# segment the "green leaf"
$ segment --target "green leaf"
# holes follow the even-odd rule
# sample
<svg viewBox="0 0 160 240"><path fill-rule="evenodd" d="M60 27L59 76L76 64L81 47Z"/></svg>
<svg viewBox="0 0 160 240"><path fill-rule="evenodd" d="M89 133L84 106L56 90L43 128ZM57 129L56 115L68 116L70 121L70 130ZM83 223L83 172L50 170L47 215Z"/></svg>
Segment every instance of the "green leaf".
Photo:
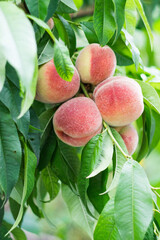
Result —
<svg viewBox="0 0 160 240"><path fill-rule="evenodd" d="M138 80L136 80L141 87L144 100L144 101L149 107L155 111L160 114L160 99L157 92L156 91L151 85L142 81Z"/></svg>
<svg viewBox="0 0 160 240"><path fill-rule="evenodd" d="M72 171L75 177L74 181L75 181L76 183L77 179L80 169L80 158L79 153L81 150L81 148L76 148L68 145L59 140L58 141L58 145L61 153L66 163Z"/></svg>
<svg viewBox="0 0 160 240"><path fill-rule="evenodd" d="M96 139L96 142L94 138L93 143L92 140L91 140L84 149L82 154L82 158L86 158L85 162L86 161L90 162L89 161L89 158L93 166L92 169L92 171L87 178L90 178L95 176L104 170L108 167L112 160L113 152L113 144L111 139L107 132L100 134L98 139Z"/></svg>
<svg viewBox="0 0 160 240"><path fill-rule="evenodd" d="M120 236L119 232L115 223L114 214L115 213L114 206L114 199L111 199L105 206L98 220L98 222L95 229L94 234L94 240L122 240L122 238Z"/></svg>
<svg viewBox="0 0 160 240"><path fill-rule="evenodd" d="M83 0L73 0L73 1L78 9L83 5Z"/></svg>
<svg viewBox="0 0 160 240"><path fill-rule="evenodd" d="M5 70L6 62L7 62L4 56L2 55L0 55L0 63L1 61L0 68L0 92L2 90L4 82L5 82Z"/></svg>
<svg viewBox="0 0 160 240"><path fill-rule="evenodd" d="M40 171L46 167L49 163L51 160L57 144L56 137L56 136L53 130L51 130L47 139L46 140L44 145L41 150L40 154L40 158L38 166L38 168Z"/></svg>
<svg viewBox="0 0 160 240"><path fill-rule="evenodd" d="M126 161L126 159L117 146L115 144L115 170L113 179L110 185L107 190L107 191L103 192L106 193L117 187L117 186L120 176L123 166ZM112 133L114 137L122 149L122 151L123 149L126 153L127 151L126 147L121 137L118 132L114 129L112 129Z"/></svg>
<svg viewBox="0 0 160 240"><path fill-rule="evenodd" d="M8 198L12 190L18 179L20 169L22 153L21 151L21 147L16 127L7 108L0 102L0 111L1 115L0 122L0 170L0 189L5 193L6 197L7 198Z"/></svg>
<svg viewBox="0 0 160 240"><path fill-rule="evenodd" d="M48 8L48 13L46 18L46 22L47 21L52 17L56 10L58 6L59 0L50 0L50 2Z"/></svg>
<svg viewBox="0 0 160 240"><path fill-rule="evenodd" d="M41 150L44 147L45 143L50 135L51 130L52 132L53 126L52 122L54 111L55 113L55 109L51 108L47 110L42 113L39 117L39 121L41 130L42 130L41 139Z"/></svg>
<svg viewBox="0 0 160 240"><path fill-rule="evenodd" d="M145 238L142 240L157 240L155 233L154 235L153 221L154 220L152 220L149 226L145 235Z"/></svg>
<svg viewBox="0 0 160 240"><path fill-rule="evenodd" d="M20 204L12 198L10 196L9 200L9 204L10 210L14 219L15 221L17 217L19 212L20 206ZM21 224L22 223L18 224L21 225ZM15 187L16 189L16 186Z"/></svg>
<svg viewBox="0 0 160 240"><path fill-rule="evenodd" d="M152 200L152 196L150 186L146 175L143 169L136 161L132 160L128 160L123 167L116 193L115 198L115 221L118 229L123 240L124 239L132 239L139 240L143 239L147 230L152 219L152 207L153 209Z"/></svg>
<svg viewBox="0 0 160 240"><path fill-rule="evenodd" d="M75 192L75 185L77 176L76 175L74 171L74 167L69 163L65 160L59 148L60 147L57 147L55 152L53 156L52 170L53 170L56 175L61 181L63 183L67 185Z"/></svg>
<svg viewBox="0 0 160 240"><path fill-rule="evenodd" d="M153 36L148 22L144 11L143 6L140 0L134 0L138 11L142 19L147 31L149 37L151 48L153 48Z"/></svg>
<svg viewBox="0 0 160 240"><path fill-rule="evenodd" d="M18 225L21 220L21 219L23 215L23 210L26 199L27 200L31 193L33 189L34 185L35 171L37 163L37 160L34 154L28 147L25 142L24 145L24 184L22 196L21 202L21 206L16 220L11 228L8 232L9 233L13 231Z"/></svg>
<svg viewBox="0 0 160 240"><path fill-rule="evenodd" d="M100 194L106 190L106 186L108 178L108 169L106 169L106 170L100 173L94 177L90 178L89 182L89 186L87 192L89 199L95 208L99 213L101 213L104 207L109 199L109 198L108 194L100 195Z"/></svg>
<svg viewBox="0 0 160 240"><path fill-rule="evenodd" d="M116 28L115 22L114 18L112 14L113 9L113 5L112 0L107 0L109 1L103 0L96 0L95 3L95 7L93 19L94 19L94 28L98 38L100 44L104 46L105 45L107 44L110 39L111 39L115 32Z"/></svg>
<svg viewBox="0 0 160 240"><path fill-rule="evenodd" d="M45 22L38 18L30 15L27 15L28 18L32 20L38 25L46 31L54 42L55 38L50 28Z"/></svg>
<svg viewBox="0 0 160 240"><path fill-rule="evenodd" d="M54 50L53 52L54 47L53 43L50 38L49 40L48 38L48 40L43 47L43 50L42 48L38 58L38 65L41 65L51 60L52 58L53 60Z"/></svg>
<svg viewBox="0 0 160 240"><path fill-rule="evenodd" d="M65 44L68 48L70 52L70 56L72 56L75 51L76 47L76 39L75 34L71 26L70 25L62 16L58 15L59 20L58 22L59 24L57 25L57 29L59 33L59 35L64 42ZM56 26L56 18L54 18L55 24Z"/></svg>
<svg viewBox="0 0 160 240"><path fill-rule="evenodd" d="M27 238L24 232L18 227L16 228L12 231L12 235L13 235L15 240L27 240ZM12 226L11 224L5 221L3 221L3 226L5 226L8 231Z"/></svg>
<svg viewBox="0 0 160 240"><path fill-rule="evenodd" d="M61 0L59 3L57 10L57 12L62 14L67 13L73 13L77 11L77 9L73 1L74 0Z"/></svg>
<svg viewBox="0 0 160 240"><path fill-rule="evenodd" d="M45 188L48 193L49 193L50 199L49 201L53 200L57 195L59 191L60 187L60 184L58 183L58 179L55 175L50 166L49 164L41 173L41 174L40 178L41 177Z"/></svg>
<svg viewBox="0 0 160 240"><path fill-rule="evenodd" d="M95 31L94 29L93 22L82 22L81 25L87 39L89 43L97 43L99 42Z"/></svg>
<svg viewBox="0 0 160 240"><path fill-rule="evenodd" d="M54 44L54 62L56 69L58 73L61 77L63 80L67 81L71 81L74 73L74 66L69 56L69 52L67 47L62 43L57 40L56 40Z"/></svg>
<svg viewBox="0 0 160 240"><path fill-rule="evenodd" d="M141 63L142 66L142 58L141 60L139 49L135 46L133 38L124 28L122 31L123 34L121 34L123 39L124 39L125 43L131 52L132 54L132 58L136 68L136 71Z"/></svg>
<svg viewBox="0 0 160 240"><path fill-rule="evenodd" d="M145 112L146 120L145 124L147 128L148 144L149 152L150 152L156 147L158 143L160 138L159 125L160 119L160 115L156 112L149 108L150 107L145 106Z"/></svg>
<svg viewBox="0 0 160 240"><path fill-rule="evenodd" d="M7 79L5 82L4 86L0 94L0 100L9 110L13 119L17 126L19 131L27 138L28 133L29 129L30 117L29 111L28 111L20 118L19 119L17 118L20 112L21 106L21 99L19 95L19 91L17 87L11 82Z"/></svg>
<svg viewBox="0 0 160 240"><path fill-rule="evenodd" d="M136 6L134 0L128 0L126 1L125 10L125 25L127 32L133 36L133 35L135 31L137 19L137 15Z"/></svg>
<svg viewBox="0 0 160 240"><path fill-rule="evenodd" d="M62 185L62 195L70 211L72 217L77 224L85 230L88 234L88 235L92 237L93 233L94 223L94 219L90 216L88 214L79 196L80 195L75 195L66 185Z"/></svg>
<svg viewBox="0 0 160 240"><path fill-rule="evenodd" d="M42 20L38 19L35 17L28 15L28 17L34 21L41 27L45 29L50 36L54 42L54 62L56 69L58 73L61 77L63 79L67 81L71 81L74 73L74 66L69 56L69 52L67 47L62 43L57 40L51 31L48 25L43 22Z"/></svg>
<svg viewBox="0 0 160 240"><path fill-rule="evenodd" d="M1 225L3 220L4 214L4 209L3 202L0 197L0 227Z"/></svg>
<svg viewBox="0 0 160 240"><path fill-rule="evenodd" d="M125 19L125 8L126 0L113 0L114 6L115 19L116 23L116 39L117 39L123 26Z"/></svg>
<svg viewBox="0 0 160 240"><path fill-rule="evenodd" d="M22 11L17 7L11 3L7 2L0 2L0 37L1 35L0 42L0 55L3 55L6 60L15 68L19 77L21 85L21 95L23 96L21 112L19 116L20 118L28 110L33 101L35 96L37 77L38 68L36 54L37 56L37 51L34 33L32 26L28 19L26 17L23 11ZM25 31L23 30L25 25Z"/></svg>
<svg viewBox="0 0 160 240"><path fill-rule="evenodd" d="M33 109L34 108L30 108L30 127L29 132L27 138L28 141L31 148L35 154L37 158L37 162L38 162L40 154L40 132L41 134L40 130L38 117Z"/></svg>
<svg viewBox="0 0 160 240"><path fill-rule="evenodd" d="M77 181L80 196L85 206L87 207L87 190L89 186L89 179L86 177L92 177L96 175L100 172L107 168L112 160L113 148L112 142L107 132L103 132L105 133L99 134L97 135L90 140L84 148L82 152L81 163L81 167L80 172L78 178L78 183Z"/></svg>
<svg viewBox="0 0 160 240"><path fill-rule="evenodd" d="M112 48L116 55L117 61L117 65L121 66L125 66L133 64L132 55L132 54L128 46L126 45L125 40L122 39L122 36L119 36L119 37L112 47Z"/></svg>
<svg viewBox="0 0 160 240"><path fill-rule="evenodd" d="M138 157L137 155L136 159L138 162L141 160L147 155L149 147L148 144L148 138L146 130L146 117L144 112L142 115L142 119L143 123L142 121L143 132L140 148L138 152Z"/></svg>
<svg viewBox="0 0 160 240"><path fill-rule="evenodd" d="M24 170L22 166L21 167L19 177L17 182L11 193L10 198L11 198L19 204L19 206L20 206L23 193L24 179ZM13 210L12 213L14 217L17 213L17 208L13 214Z"/></svg>
<svg viewBox="0 0 160 240"><path fill-rule="evenodd" d="M53 171L56 175L61 181L61 182L70 186L70 178L74 178L73 174L70 170L66 164L66 163L61 153L59 148L56 148L55 154L54 154L53 158L52 169Z"/></svg>
<svg viewBox="0 0 160 240"><path fill-rule="evenodd" d="M0 227L0 239L3 240L12 240L11 236L9 235L5 236L8 230L8 229L5 225L3 221L2 224Z"/></svg>
<svg viewBox="0 0 160 240"><path fill-rule="evenodd" d="M47 16L47 12L50 1L51 0L44 0L46 1L42 0L33 1L31 0L27 0L25 1L28 8L31 14L32 15L43 20L45 20L46 16Z"/></svg>

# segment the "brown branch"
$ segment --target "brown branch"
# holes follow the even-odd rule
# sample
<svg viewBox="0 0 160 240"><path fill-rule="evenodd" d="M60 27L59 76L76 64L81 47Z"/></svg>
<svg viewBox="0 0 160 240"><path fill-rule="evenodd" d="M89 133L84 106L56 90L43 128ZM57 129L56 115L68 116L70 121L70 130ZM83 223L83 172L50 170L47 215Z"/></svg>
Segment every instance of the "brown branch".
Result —
<svg viewBox="0 0 160 240"><path fill-rule="evenodd" d="M80 9L78 12L70 14L70 15L72 19L79 18L87 16L92 16L94 11L94 5L84 8Z"/></svg>

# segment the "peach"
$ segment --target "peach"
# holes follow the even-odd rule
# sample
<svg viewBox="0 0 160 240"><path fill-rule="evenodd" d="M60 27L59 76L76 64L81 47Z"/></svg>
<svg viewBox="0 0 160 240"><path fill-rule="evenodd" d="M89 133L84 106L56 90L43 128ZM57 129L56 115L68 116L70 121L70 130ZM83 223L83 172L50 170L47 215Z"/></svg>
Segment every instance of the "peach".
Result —
<svg viewBox="0 0 160 240"><path fill-rule="evenodd" d="M61 140L69 145L77 147L80 146L84 146L92 137L101 132L102 126L102 118L100 113L96 105L93 100L90 99L85 97L79 97L69 100L61 105L55 113L54 115L53 122L54 129L56 134Z"/></svg>
<svg viewBox="0 0 160 240"><path fill-rule="evenodd" d="M138 134L136 130L133 126L133 125L130 124L126 126L121 128L120 130L116 128L117 132L118 131L122 138L125 144L128 151L129 155L132 155L135 151L138 144Z"/></svg>
<svg viewBox="0 0 160 240"><path fill-rule="evenodd" d="M68 82L62 79L58 74L55 67L53 60L50 60L50 61L41 66L39 70L36 95L36 100L46 103L58 103L63 102L71 98L78 92L80 85L80 77L75 67L75 69L73 77L71 82Z"/></svg>
<svg viewBox="0 0 160 240"><path fill-rule="evenodd" d="M52 30L54 26L54 22L52 18L50 18L47 23L51 30Z"/></svg>
<svg viewBox="0 0 160 240"><path fill-rule="evenodd" d="M122 76L117 76L119 77L112 77L107 79L98 85L95 89L93 94L95 102L102 116L102 117L109 125L114 126L125 126L139 118L143 111L144 110L143 97L142 93L141 88L138 83L134 80L130 78Z"/></svg>
<svg viewBox="0 0 160 240"><path fill-rule="evenodd" d="M102 47L98 44L91 44L87 46L86 46L79 54L76 61L76 67L80 75L82 82L91 84L96 85L107 78L113 75L115 70L116 64L116 59L115 55L113 51L110 47L106 46Z"/></svg>

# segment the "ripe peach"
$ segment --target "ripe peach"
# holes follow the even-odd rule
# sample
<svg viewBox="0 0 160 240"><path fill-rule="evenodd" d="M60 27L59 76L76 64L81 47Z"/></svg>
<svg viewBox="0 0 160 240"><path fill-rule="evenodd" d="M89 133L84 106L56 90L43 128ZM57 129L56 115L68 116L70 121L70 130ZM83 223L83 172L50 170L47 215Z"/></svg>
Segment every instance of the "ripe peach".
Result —
<svg viewBox="0 0 160 240"><path fill-rule="evenodd" d="M39 70L37 86L36 99L37 100L46 103L59 103L67 100L73 97L77 92L79 88L80 84L80 78L76 68L71 82L68 82L62 79L58 74L55 67L53 60L50 60L50 61L41 66Z"/></svg>
<svg viewBox="0 0 160 240"><path fill-rule="evenodd" d="M107 79L98 85L95 89L93 94L95 101L95 102L102 116L102 117L109 125L114 126L124 126L136 120L142 113L144 109L143 98L141 88L138 83L134 80L130 78L122 76L117 76L119 77L112 77Z"/></svg>
<svg viewBox="0 0 160 240"><path fill-rule="evenodd" d="M118 131L122 138L125 144L128 151L129 155L131 155L135 152L138 142L138 135L136 130L133 126L133 125L130 124L128 125L124 127L123 127ZM118 130L117 127L116 130Z"/></svg>
<svg viewBox="0 0 160 240"><path fill-rule="evenodd" d="M80 75L82 82L86 83L90 83L94 85L96 85L107 78L113 75L115 70L116 64L116 59L115 55L113 51L110 47L106 46L102 47L98 44L91 44L87 46L79 53L79 54L76 61L76 67Z"/></svg>
<svg viewBox="0 0 160 240"><path fill-rule="evenodd" d="M78 97L67 101L60 106L54 115L53 122L54 130L57 135L61 140L69 145L79 147L77 146L82 146L86 144L90 139L101 131L102 127L102 118L100 113L96 105L93 100L90 99L85 97Z"/></svg>
<svg viewBox="0 0 160 240"><path fill-rule="evenodd" d="M47 23L51 30L52 30L54 26L54 22L52 18L50 18Z"/></svg>

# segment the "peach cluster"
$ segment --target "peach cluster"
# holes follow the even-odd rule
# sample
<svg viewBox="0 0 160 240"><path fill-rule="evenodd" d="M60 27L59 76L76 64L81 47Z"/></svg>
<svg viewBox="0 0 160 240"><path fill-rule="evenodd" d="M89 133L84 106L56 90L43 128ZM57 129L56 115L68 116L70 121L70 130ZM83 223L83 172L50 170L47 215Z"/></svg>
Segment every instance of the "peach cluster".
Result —
<svg viewBox="0 0 160 240"><path fill-rule="evenodd" d="M108 124L116 129L123 139L129 154L132 155L137 147L138 141L138 135L136 129L130 124L134 121L139 118L143 111L144 110L143 97L141 89L138 83L133 79L123 76L113 76L116 66L116 57L112 49L107 46L102 47L98 44L90 44L83 49L79 54L76 61L76 66L73 77L71 82L64 81L57 73L53 60L41 66L39 70L36 99L45 103L61 103L65 101L54 114L53 123L55 132L62 141L72 146L84 146L92 137L101 132L102 128L102 119ZM91 85L94 89L92 99L83 96L80 92L78 93L80 85L80 79L85 84ZM74 97L76 94L83 97Z"/></svg>

